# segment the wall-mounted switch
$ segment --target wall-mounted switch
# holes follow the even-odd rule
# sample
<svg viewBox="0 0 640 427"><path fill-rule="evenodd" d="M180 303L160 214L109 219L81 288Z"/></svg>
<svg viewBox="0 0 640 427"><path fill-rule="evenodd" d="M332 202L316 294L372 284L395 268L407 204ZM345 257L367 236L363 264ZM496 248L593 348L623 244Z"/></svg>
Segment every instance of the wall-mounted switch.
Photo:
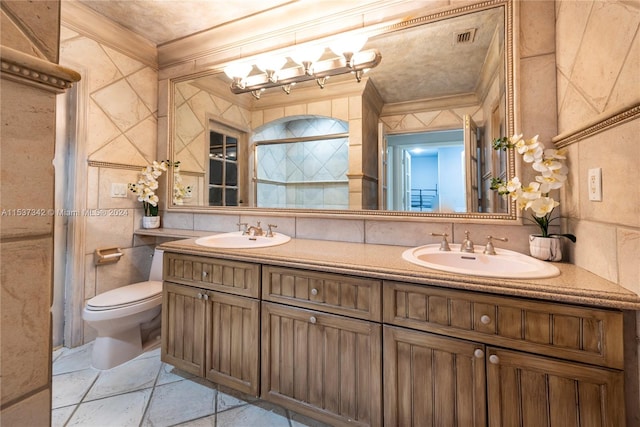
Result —
<svg viewBox="0 0 640 427"><path fill-rule="evenodd" d="M602 201L602 179L601 168L593 168L588 170L588 192L590 201Z"/></svg>
<svg viewBox="0 0 640 427"><path fill-rule="evenodd" d="M127 185L123 183L112 183L111 188L111 197L114 198L126 198L127 196Z"/></svg>

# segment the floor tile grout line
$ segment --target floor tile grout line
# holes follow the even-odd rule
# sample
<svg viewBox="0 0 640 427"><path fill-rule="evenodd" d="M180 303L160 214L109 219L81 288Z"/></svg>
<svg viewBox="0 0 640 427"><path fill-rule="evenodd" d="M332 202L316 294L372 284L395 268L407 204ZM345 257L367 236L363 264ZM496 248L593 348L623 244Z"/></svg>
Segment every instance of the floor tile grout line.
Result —
<svg viewBox="0 0 640 427"><path fill-rule="evenodd" d="M157 374L152 387L151 386L151 391L140 421L139 427L143 427L143 424L150 409L151 404L156 388L159 379L164 369L165 363L161 361L160 367Z"/></svg>

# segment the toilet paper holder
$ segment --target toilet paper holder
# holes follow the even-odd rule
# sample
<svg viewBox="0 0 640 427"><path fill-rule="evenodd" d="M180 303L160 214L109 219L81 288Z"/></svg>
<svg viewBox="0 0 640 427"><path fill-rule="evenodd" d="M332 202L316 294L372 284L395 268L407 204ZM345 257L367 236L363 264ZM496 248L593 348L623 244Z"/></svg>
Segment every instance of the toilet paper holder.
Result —
<svg viewBox="0 0 640 427"><path fill-rule="evenodd" d="M120 248L116 247L108 248L96 249L94 253L94 257L95 265L101 265L114 263L119 261L123 254Z"/></svg>

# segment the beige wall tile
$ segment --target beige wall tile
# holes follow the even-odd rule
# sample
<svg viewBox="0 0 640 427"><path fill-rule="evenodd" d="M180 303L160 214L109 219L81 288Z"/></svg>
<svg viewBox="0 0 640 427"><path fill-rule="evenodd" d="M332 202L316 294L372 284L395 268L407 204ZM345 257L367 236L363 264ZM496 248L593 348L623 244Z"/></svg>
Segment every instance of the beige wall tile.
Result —
<svg viewBox="0 0 640 427"><path fill-rule="evenodd" d="M607 224L582 220L575 225L575 234L577 238L577 243L573 246L574 253L570 261L606 279L617 283L618 279L617 262L617 247L616 240L617 234L615 226Z"/></svg>
<svg viewBox="0 0 640 427"><path fill-rule="evenodd" d="M2 238L22 236L35 236L52 233L54 217L50 211L54 205L54 172L52 161L54 155L55 95L42 90L12 82L3 78L0 84L0 108L2 112L1 147L2 152L1 161L2 176L0 181L3 213L0 223Z"/></svg>
<svg viewBox="0 0 640 427"><path fill-rule="evenodd" d="M51 315L49 311L51 300L53 248L51 238L42 238L15 242L4 242L0 244L2 259L0 266L2 280L1 295L1 305L2 321L0 325L2 340L0 351L2 386L0 393L3 404L11 401L49 384L50 376L49 364L51 359Z"/></svg>
<svg viewBox="0 0 640 427"><path fill-rule="evenodd" d="M364 242L364 221L357 219L340 219L318 218L298 218L296 222L296 238L311 239L331 240L351 242Z"/></svg>
<svg viewBox="0 0 640 427"><path fill-rule="evenodd" d="M585 184L580 187L580 216L584 219L635 227L640 227L640 190L631 182L629 172L637 170L640 157L640 146L637 139L640 134L640 120L635 120L620 125L610 130L595 135L581 142L579 156L580 163L578 181ZM589 168L602 168L602 184L603 202L597 202L588 200L587 178Z"/></svg>
<svg viewBox="0 0 640 427"><path fill-rule="evenodd" d="M428 244L439 243L443 237L433 237L429 233L447 233L449 242L453 233L451 223L431 223L419 222L387 221L365 220L365 233L366 243L411 246L418 246Z"/></svg>
<svg viewBox="0 0 640 427"><path fill-rule="evenodd" d="M640 23L640 10L616 1L595 2L592 8L571 75L572 82L585 96L588 102L595 107L598 113L602 112L608 107L607 102L617 80L633 41L631 35L636 34Z"/></svg>
<svg viewBox="0 0 640 427"><path fill-rule="evenodd" d="M535 16L537 19L527 19L520 21L520 53L522 57L526 57L537 56L555 51L555 4L551 1L520 1L519 5L524 16Z"/></svg>
<svg viewBox="0 0 640 427"><path fill-rule="evenodd" d="M588 0L578 1L563 1L557 1L556 32L556 52L559 72L568 78L570 77L582 37L583 37L589 15L593 6L593 1Z"/></svg>
<svg viewBox="0 0 640 427"><path fill-rule="evenodd" d="M122 249L123 255L118 262L110 264L100 265L94 267L96 272L96 294L100 294L113 289L134 283L148 280L153 252L153 246L140 246L129 249Z"/></svg>
<svg viewBox="0 0 640 427"><path fill-rule="evenodd" d="M557 112L555 103L556 93L555 78L556 74L555 63L555 55L548 54L521 60L520 76L523 82L526 82L527 90L522 90L520 100L522 112L522 128L520 132L527 137L538 135L541 142L550 147L551 138L557 135Z"/></svg>
<svg viewBox="0 0 640 427"><path fill-rule="evenodd" d="M618 228L617 233L618 250L617 255L618 259L619 279L619 284L624 287L640 295L640 265L638 256L640 253L640 231L632 229Z"/></svg>
<svg viewBox="0 0 640 427"><path fill-rule="evenodd" d="M16 426L47 426L51 425L51 389L45 389L16 403L13 405L3 409L0 415L3 425L7 427Z"/></svg>
<svg viewBox="0 0 640 427"><path fill-rule="evenodd" d="M311 102L307 103L307 110L308 114L312 115L316 115L330 117L332 116L331 105L331 100L321 100L323 101Z"/></svg>
<svg viewBox="0 0 640 427"><path fill-rule="evenodd" d="M298 104L290 106L285 106L285 116L290 117L288 116L302 115L306 115L307 113L307 104Z"/></svg>
<svg viewBox="0 0 640 427"><path fill-rule="evenodd" d="M96 248L118 247L123 248L131 247L134 228L135 217L130 215L126 216L95 215L97 216L86 216L86 232L85 253L89 254L94 252Z"/></svg>

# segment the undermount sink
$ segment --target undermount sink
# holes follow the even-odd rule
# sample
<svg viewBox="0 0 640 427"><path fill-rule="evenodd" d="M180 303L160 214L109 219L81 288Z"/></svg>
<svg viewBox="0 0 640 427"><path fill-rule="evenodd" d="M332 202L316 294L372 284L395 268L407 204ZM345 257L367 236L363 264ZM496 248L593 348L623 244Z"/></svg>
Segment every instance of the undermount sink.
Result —
<svg viewBox="0 0 640 427"><path fill-rule="evenodd" d="M475 245L475 253L460 252L460 244L450 244L451 251L439 251L440 244L432 244L404 250L402 258L414 264L432 269L454 273L485 277L506 278L526 278L530 279L554 277L560 274L558 268L551 264L514 251L496 248L496 255L489 255L483 254L484 247Z"/></svg>
<svg viewBox="0 0 640 427"><path fill-rule="evenodd" d="M273 233L273 237L261 236L252 236L238 231L236 232L232 232L213 235L200 238L195 241L197 245L214 248L227 248L232 249L259 248L280 245L286 243L291 240L291 237L280 233Z"/></svg>

